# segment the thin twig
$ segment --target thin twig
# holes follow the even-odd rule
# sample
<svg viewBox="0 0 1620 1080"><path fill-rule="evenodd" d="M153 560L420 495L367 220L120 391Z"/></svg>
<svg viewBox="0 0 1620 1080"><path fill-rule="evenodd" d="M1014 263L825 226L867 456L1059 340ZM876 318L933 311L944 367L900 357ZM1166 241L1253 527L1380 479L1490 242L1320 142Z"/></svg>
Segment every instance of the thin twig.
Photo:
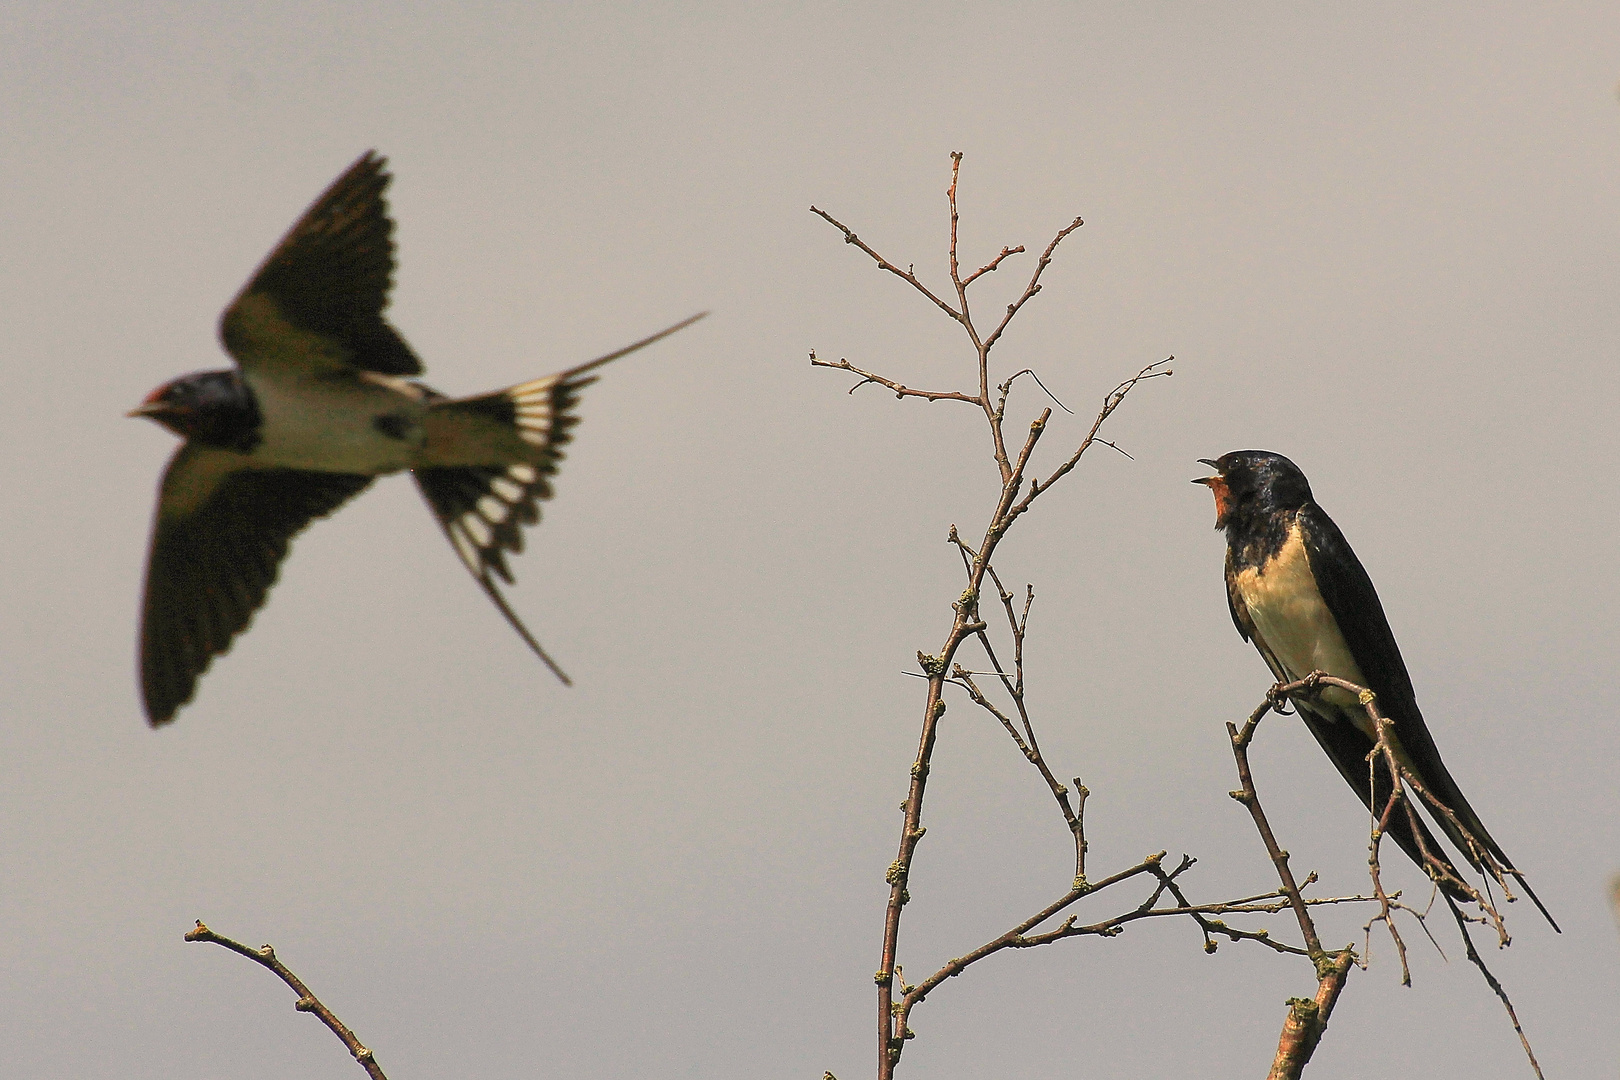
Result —
<svg viewBox="0 0 1620 1080"><path fill-rule="evenodd" d="M1273 706L1273 698L1269 698L1253 711L1241 731L1233 723L1226 724L1236 762L1241 788L1228 794L1248 809L1276 870L1283 889L1293 907L1307 951L1313 955L1323 952L1316 929L1303 900L1289 864L1290 854L1280 846L1275 838L1256 791L1246 751L1263 717Z"/></svg>
<svg viewBox="0 0 1620 1080"><path fill-rule="evenodd" d="M988 263L972 273L962 283L964 288L969 285L979 277L998 269L1002 261L1012 255L1022 253L1026 250L1022 244L1014 247L1004 247L1000 253Z"/></svg>
<svg viewBox="0 0 1620 1080"><path fill-rule="evenodd" d="M1087 449L1098 441L1097 434L1103 424L1123 403L1127 395L1141 382L1152 379L1173 376L1173 370L1158 370L1175 359L1171 356L1148 365L1131 378L1120 384L1109 394L1086 436L1075 451L1043 481L1031 481L1028 494L1011 509L1010 518L1025 513L1038 495L1047 490L1077 465Z"/></svg>
<svg viewBox="0 0 1620 1080"><path fill-rule="evenodd" d="M1283 688L1275 687L1249 717L1241 730L1229 722L1227 726L1241 787L1229 794L1249 810L1251 817L1273 863L1284 893L1296 916L1308 954L1315 964L1319 988L1312 999L1291 998L1268 1080L1297 1080L1318 1046L1356 957L1350 946L1331 953L1324 950L1306 902L1289 866L1289 853L1278 844L1260 800L1246 753L1265 714L1279 707L1284 698Z"/></svg>
<svg viewBox="0 0 1620 1080"><path fill-rule="evenodd" d="M847 371L861 377L862 381L851 387L848 393L852 394L863 386L869 384L881 385L894 392L898 398L917 397L929 400L959 400L976 405L980 403L977 397L953 391L947 392L917 390L854 366L844 359L835 362L819 359L812 350L810 357L811 365Z"/></svg>
<svg viewBox="0 0 1620 1080"><path fill-rule="evenodd" d="M853 230L817 207L810 208L874 261L879 269L901 278L962 327L975 353L979 392L920 391L842 360L834 362L811 357L813 365L845 370L861 379L851 391L871 382L901 396L976 403L984 413L1001 482L1001 492L977 547L964 544L953 525L950 539L962 555L967 586L953 605L954 618L937 654L918 653L920 673L928 682L917 754L912 764L899 849L885 876L890 888L885 910L882 954L877 974L879 1079L890 1080L909 1033L904 1018L917 1000L901 976L897 953L903 907L910 901L909 874L918 843L924 835L922 809L940 720L947 707L942 695L947 681L962 685L976 701L998 715L1022 752L1041 772L1073 833L1076 847L1075 897L1086 895L1084 825L1067 792L1043 760L1023 698L1022 640L1029 604L1021 621L1011 609L1011 598L991 569L991 560L1005 532L1028 507L1030 498L1071 470L1128 391L1144 379L1163 374L1156 363L1121 385L1109 396L1082 445L1046 483L1031 482L1022 501L1030 459L1045 430L1049 409L1031 424L1017 455L1009 454L1003 432L1007 395L1017 375L1002 382L999 397L992 400L989 352L1018 311L1040 290L1040 279L1060 242L1082 224L1078 218L1058 232L1046 247L1024 289L988 338L981 337L969 307L967 288L1024 248L1010 246L964 279L958 251L960 217L957 199L962 154L952 153L951 181L946 193L949 212L949 274L956 301L955 307L918 280L913 265L903 270L860 239ZM981 642L1004 689L1012 696L1023 730L1006 713L994 708L955 657L963 642L976 636ZM991 644L979 604L988 574L1013 624L1013 672L1006 671ZM1173 875L1160 891L1175 887ZM1083 809L1085 791L1077 784Z"/></svg>
<svg viewBox="0 0 1620 1080"><path fill-rule="evenodd" d="M344 1044L373 1080L387 1080L384 1072L376 1062L372 1051L361 1043L355 1035L330 1009L317 999L304 983L277 958L273 948L267 944L256 950L234 940L217 934L198 919L194 929L184 935L186 941L215 943L252 960L274 973L298 995L294 1008L299 1011L311 1013L323 1022Z"/></svg>
<svg viewBox="0 0 1620 1080"><path fill-rule="evenodd" d="M1092 885L1079 885L1004 933L960 957L954 958L921 982L904 988L904 995L895 1008L906 1037L910 1037L906 1023L912 1010L944 981L958 975L977 962L1006 949L1033 948L1080 936L1115 937L1131 923L1147 919L1192 917L1210 933L1222 935L1233 941L1250 940L1280 953L1305 956L1305 950L1273 940L1265 930L1250 931L1230 926L1215 917L1223 915L1277 913L1290 903L1280 892L1214 903L1191 904L1182 893L1178 880L1196 861L1185 855L1173 870L1164 869L1162 851ZM1156 884L1147 898L1133 908L1093 923L1081 925L1073 914L1051 931L1031 932L1077 902L1142 875L1152 875ZM1313 898L1312 906L1368 902L1369 896ZM1167 892L1177 898L1177 905L1167 907L1156 906Z"/></svg>
<svg viewBox="0 0 1620 1080"><path fill-rule="evenodd" d="M1031 276L1024 292L1016 301L1008 305L1005 315L984 343L987 350L993 346L1025 303L1041 291L1040 278L1051 262L1056 249L1064 239L1083 225L1083 220L1077 216L1073 221L1058 232L1043 252Z"/></svg>
<svg viewBox="0 0 1620 1080"><path fill-rule="evenodd" d="M1481 973L1488 985L1502 1003L1519 1038L1523 1049L1538 1080L1544 1080L1544 1076L1510 999L1505 990L1488 968L1474 946L1467 928L1468 918L1447 896L1448 904L1457 922L1464 941L1467 957Z"/></svg>
<svg viewBox="0 0 1620 1080"><path fill-rule="evenodd" d="M1378 844L1393 812L1403 813L1425 869L1438 886L1461 931L1468 956L1503 1005L1537 1078L1543 1075L1508 994L1482 961L1467 930L1468 921L1491 925L1498 936L1499 947L1509 943L1504 917L1490 898L1463 878L1443 853L1430 850L1412 800L1404 796L1403 787L1408 787L1427 803L1436 815L1451 825L1464 842L1464 853L1488 881L1495 880L1511 900L1507 876L1519 877L1517 870L1502 865L1446 804L1426 788L1395 752L1395 723L1381 712L1373 690L1316 670L1297 682L1277 685L1268 696L1268 704L1284 697L1311 698L1324 686L1332 686L1355 694L1377 736L1368 757L1371 769L1384 764L1392 789L1383 809L1375 821L1370 848L1371 873L1382 912L1372 921L1384 921L1395 939L1405 973L1404 946L1395 930L1391 909L1402 907L1383 895L1377 859ZM1480 909L1481 914L1474 918L1463 913L1453 895L1460 894ZM1420 913L1414 913L1427 933L1427 926Z"/></svg>
<svg viewBox="0 0 1620 1080"><path fill-rule="evenodd" d="M909 283L954 320L960 322L963 316L942 300L918 280L912 269L902 270L884 258L863 241L850 229L824 211L812 205L809 209L813 213L821 217L844 234L846 243L856 246L875 261L879 269L892 273Z"/></svg>

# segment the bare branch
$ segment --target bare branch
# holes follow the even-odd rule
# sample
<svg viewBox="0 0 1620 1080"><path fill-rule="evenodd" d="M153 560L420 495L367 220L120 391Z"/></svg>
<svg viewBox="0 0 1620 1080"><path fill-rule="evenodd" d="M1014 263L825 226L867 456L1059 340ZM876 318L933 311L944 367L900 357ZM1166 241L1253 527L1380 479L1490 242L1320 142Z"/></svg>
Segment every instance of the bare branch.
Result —
<svg viewBox="0 0 1620 1080"><path fill-rule="evenodd" d="M904 906L910 901L909 875L918 844L923 837L922 809L941 717L947 709L943 694L947 682L963 687L978 706L995 715L1021 752L1040 772L1073 835L1076 854L1073 886L1052 913L1095 890L1086 882L1083 813L1087 791L1076 781L1078 806L1043 758L1024 699L1023 644L1033 592L1028 594L1021 617L990 564L1001 540L1035 495L1071 470L1102 424L1138 382L1162 374L1155 363L1115 389L1079 452L1046 482L1026 482L1026 471L1051 414L1047 409L1031 424L1017 454L1009 454L1002 429L1010 387L1027 369L1001 382L998 398L992 399L988 352L1015 314L1039 290L1041 276L1061 241L1082 224L1077 218L1049 242L1024 290L989 338L981 338L968 304L967 287L1024 248L1006 245L993 260L963 278L958 250L960 217L957 199L962 154L952 153L951 183L946 193L950 219L949 274L957 302L955 307L919 282L912 267L901 269L860 240L855 232L819 208L811 208L884 269L906 281L961 326L974 351L979 387L978 395L949 391L919 391L841 360L834 362L811 357L813 365L844 370L861 379L852 390L873 382L902 397L973 402L984 412L1001 483L999 496L976 547L963 541L953 525L949 537L962 559L967 586L952 606L954 617L937 654L918 652L920 675L928 682L917 754L912 763L898 853L884 877L890 887L884 917L883 949L877 974L879 1079L889 1080L910 1036L905 1017L935 983L906 987L898 960L898 941ZM1148 870L1160 882L1147 906L1087 928L1070 924L1045 934L1052 940L1088 933L1112 935L1130 920L1160 916L1159 896L1175 896L1178 913L1200 919L1207 935L1225 932L1216 920L1185 900L1175 879L1191 861L1174 871ZM959 648L970 638L980 641L1000 686L1011 698L1017 717L992 702L967 668L955 661ZM1012 669L1009 673L998 655L979 607L987 577L996 589L1013 635ZM1023 930L1014 929L1013 936L982 951L983 956L1007 947L1029 947ZM1265 935L1239 930L1229 937L1263 939ZM1039 926L1048 913L1025 928Z"/></svg>
<svg viewBox="0 0 1620 1080"><path fill-rule="evenodd" d="M1158 370L1174 360L1173 356L1144 367L1133 377L1120 384L1109 394L1087 434L1077 449L1043 481L1032 481L1025 497L1012 507L1008 516L1009 520L1025 513L1036 497L1051 487L1074 468L1091 445L1098 441L1097 434L1105 422L1123 403L1127 395L1140 383L1152 379L1174 375L1172 370Z"/></svg>
<svg viewBox="0 0 1620 1080"><path fill-rule="evenodd" d="M362 1044L351 1030L317 999L304 983L277 958L273 948L267 944L258 949L253 949L237 941L218 935L198 919L194 929L185 934L185 941L215 943L252 960L274 973L298 995L294 1008L299 1011L311 1013L323 1022L344 1044L373 1080L386 1080L386 1076L375 1060L372 1051Z"/></svg>
<svg viewBox="0 0 1620 1080"><path fill-rule="evenodd" d="M1488 969L1473 943L1467 927L1468 917L1447 897L1448 906L1456 919L1465 944L1467 957L1478 969L1489 986L1503 1004L1530 1064L1538 1080L1544 1080L1544 1076L1510 999L1501 984Z"/></svg>
<svg viewBox="0 0 1620 1080"><path fill-rule="evenodd" d="M984 342L984 348L987 352L996 342L1024 304L1041 290L1040 278L1051 262L1056 248L1066 237L1083 225L1083 220L1077 216L1071 223L1059 231L1045 249L1034 270L1023 294L1014 302L1008 306L1005 315L995 329Z"/></svg>
<svg viewBox="0 0 1620 1080"><path fill-rule="evenodd" d="M1323 949L1308 906L1291 872L1288 852L1279 846L1259 799L1246 752L1265 713L1281 707L1286 689L1279 686L1269 691L1265 700L1253 711L1241 730L1231 723L1226 724L1242 788L1229 794L1248 809L1273 863L1284 893L1296 916L1308 954L1315 964L1319 988L1312 999L1292 998L1287 1002L1289 1008L1268 1080L1297 1080L1317 1047L1356 958L1350 946L1331 953ZM1381 887L1375 882L1377 897L1386 904Z"/></svg>
<svg viewBox="0 0 1620 1080"><path fill-rule="evenodd" d="M810 357L811 365L847 371L860 376L862 380L847 391L851 394L868 383L880 385L894 392L897 398L917 397L929 400L957 400L979 405L978 397L958 392L944 392L917 390L854 366L844 359L835 362L819 359L812 350Z"/></svg>
<svg viewBox="0 0 1620 1080"><path fill-rule="evenodd" d="M1014 247L1004 247L1000 253L988 263L972 273L962 282L964 289L978 278L999 268L1002 261L1012 255L1022 253L1026 250L1022 244Z"/></svg>
<svg viewBox="0 0 1620 1080"><path fill-rule="evenodd" d="M1266 931L1249 931L1227 925L1216 917L1223 915L1277 913L1290 903L1280 892L1206 904L1190 904L1180 890L1179 879L1196 861L1185 855L1172 871L1163 867L1164 852L1157 852L1133 866L1091 885L1079 884L1052 903L1003 934L968 953L949 961L931 976L905 989L897 1009L902 1020L945 980L957 976L977 962L1006 949L1033 948L1080 936L1115 937L1131 922L1157 918L1192 917L1209 932L1233 940L1251 940L1279 953L1306 956L1305 950L1272 940ZM1138 906L1091 924L1082 924L1072 915L1056 928L1041 933L1031 932L1080 900L1146 874L1155 878L1155 888ZM1368 902L1369 896L1315 898L1308 902L1314 906ZM1177 905L1166 907L1156 906L1167 892L1177 898Z"/></svg>
<svg viewBox="0 0 1620 1080"><path fill-rule="evenodd" d="M857 236L854 232L827 213L812 205L809 211L821 217L844 234L845 242L856 246L875 261L879 269L890 272L909 283L954 320L961 322L964 316L942 300L918 280L912 269L902 270L880 255Z"/></svg>
<svg viewBox="0 0 1620 1080"><path fill-rule="evenodd" d="M1467 954L1503 1005L1537 1078L1543 1075L1508 995L1486 966L1474 946L1466 924L1472 921L1492 926L1502 947L1509 941L1503 917L1490 898L1461 877L1443 853L1430 851L1411 800L1405 797L1403 787L1410 787L1463 839L1467 857L1489 880L1495 880L1511 900L1507 876L1520 877L1515 869L1503 866L1449 807L1426 788L1395 752L1394 722L1381 713L1373 690L1316 670L1300 680L1274 687L1261 711L1285 697L1311 698L1325 685L1355 693L1378 737L1368 757L1372 779L1382 763L1390 780L1391 792L1373 826L1369 862L1380 913L1373 921L1383 921L1393 935L1402 958L1403 976L1407 975L1404 951L1390 911L1401 906L1385 896L1379 876L1378 844L1394 812L1404 813L1425 869L1438 886L1461 931ZM1471 918L1460 909L1453 894L1460 894L1480 909L1481 915Z"/></svg>
<svg viewBox="0 0 1620 1080"><path fill-rule="evenodd" d="M1307 951L1313 955L1323 952L1317 932L1289 866L1289 853L1278 844L1260 802L1253 780L1247 754L1247 749L1263 717L1274 706L1274 698L1269 698L1253 711L1241 731L1233 723L1226 724L1236 761L1241 788L1228 794L1248 809L1276 870L1283 889L1293 907Z"/></svg>
<svg viewBox="0 0 1620 1080"><path fill-rule="evenodd" d="M1353 959L1353 954L1348 948L1317 961L1321 975L1316 995L1310 999L1295 998L1288 1001L1289 1015L1285 1021L1278 1048L1268 1080L1298 1080L1318 1045L1337 1000L1344 987Z"/></svg>

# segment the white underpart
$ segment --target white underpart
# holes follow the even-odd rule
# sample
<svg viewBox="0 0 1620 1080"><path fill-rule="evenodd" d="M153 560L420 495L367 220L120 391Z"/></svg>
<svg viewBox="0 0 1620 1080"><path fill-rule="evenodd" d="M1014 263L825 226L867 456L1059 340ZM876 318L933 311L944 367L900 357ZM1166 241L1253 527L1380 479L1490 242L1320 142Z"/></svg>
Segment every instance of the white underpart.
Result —
<svg viewBox="0 0 1620 1080"><path fill-rule="evenodd" d="M1296 680L1318 670L1362 686L1368 685L1341 631L1316 586L1299 526L1295 523L1276 558L1267 565L1264 575L1252 567L1237 574L1237 586L1257 631L1290 678ZM1337 688L1326 688L1322 698L1346 711L1358 727L1370 733L1370 726L1354 695Z"/></svg>
<svg viewBox="0 0 1620 1080"><path fill-rule="evenodd" d="M242 350L237 357L244 378L255 395L263 422L260 445L254 449L255 462L267 466L373 475L395 472L414 466L423 440L420 421L425 409L423 391L405 379L352 369L331 340L290 323L269 296L253 292L236 301L229 313L227 336L237 339ZM407 438L393 438L377 429L373 421L388 414L403 422Z"/></svg>
<svg viewBox="0 0 1620 1080"><path fill-rule="evenodd" d="M392 385L396 380L285 378L267 378L258 372L243 372L263 416L260 445L255 448L255 458L264 464L290 468L375 475L400 471L414 466L422 443L420 418L426 410L420 400ZM416 436L400 439L384 434L373 422L383 415L399 416Z"/></svg>

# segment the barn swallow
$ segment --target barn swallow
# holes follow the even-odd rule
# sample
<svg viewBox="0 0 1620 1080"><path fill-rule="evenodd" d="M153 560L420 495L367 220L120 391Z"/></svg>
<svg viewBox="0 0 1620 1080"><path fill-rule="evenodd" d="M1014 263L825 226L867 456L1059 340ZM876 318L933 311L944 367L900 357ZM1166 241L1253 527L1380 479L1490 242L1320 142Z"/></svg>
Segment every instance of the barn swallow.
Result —
<svg viewBox="0 0 1620 1080"><path fill-rule="evenodd" d="M424 370L415 353L384 317L394 266L392 227L383 196L390 179L385 159L369 151L337 179L303 215L226 309L218 332L235 368L189 374L158 387L130 415L152 419L184 439L163 475L153 526L140 633L140 674L146 714L153 727L167 723L194 696L197 680L261 608L294 536L364 490L377 477L409 469L460 560L524 642L566 684L570 682L511 609L494 579L513 582L505 555L523 550L522 527L535 524L577 417L571 411L595 368L649 345L703 317L697 315L624 348L559 373L487 394L453 400L410 378Z"/></svg>
<svg viewBox="0 0 1620 1080"><path fill-rule="evenodd" d="M1372 690L1384 715L1393 721L1396 758L1455 815L1474 841L1420 798L1415 798L1473 867L1484 873L1482 849L1519 882L1556 931L1557 924L1490 834L1446 768L1416 702L1411 680L1370 577L1332 519L1315 503L1307 478L1289 458L1253 449L1200 460L1217 471L1193 482L1209 486L1216 503L1216 525L1227 537L1225 575L1231 616L1242 638L1253 643L1279 682L1294 682L1318 670ZM1315 696L1295 699L1300 718L1369 809L1384 807L1391 789L1386 771L1374 770L1376 788L1369 788L1368 758L1377 735L1357 697L1340 688L1322 687ZM1433 877L1450 902L1467 899L1456 883L1462 879L1420 819L1416 836L1404 813L1392 814L1388 832L1411 859ZM1424 849L1442 861L1442 871L1425 866Z"/></svg>

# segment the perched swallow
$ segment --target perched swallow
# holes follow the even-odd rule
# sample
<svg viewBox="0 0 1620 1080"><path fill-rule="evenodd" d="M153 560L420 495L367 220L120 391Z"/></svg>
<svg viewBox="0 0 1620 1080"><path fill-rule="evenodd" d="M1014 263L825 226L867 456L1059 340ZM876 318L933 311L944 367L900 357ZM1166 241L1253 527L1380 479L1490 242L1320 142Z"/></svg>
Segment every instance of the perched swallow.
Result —
<svg viewBox="0 0 1620 1080"><path fill-rule="evenodd" d="M1471 865L1483 872L1482 852L1488 852L1522 887L1556 931L1556 923L1485 827L1446 768L1416 702L1411 681L1371 579L1334 522L1315 502L1307 479L1291 460L1268 451L1236 451L1202 463L1215 468L1215 475L1192 481L1209 486L1216 502L1216 525L1228 538L1225 573L1231 615L1241 637L1253 643L1279 682L1293 682L1317 670L1372 690L1383 713L1394 722L1397 758L1454 814L1482 850L1420 798L1415 797ZM1385 769L1374 770L1376 789L1369 789L1368 759L1377 735L1355 695L1327 686L1316 696L1294 700L1303 722L1368 808L1383 807L1392 789ZM1435 879L1450 901L1467 897L1446 875L1462 880L1426 826L1418 820L1422 849L1404 813L1392 814L1388 832L1408 856ZM1443 862L1445 872L1436 874L1424 865L1423 848Z"/></svg>
<svg viewBox="0 0 1620 1080"><path fill-rule="evenodd" d="M414 352L383 316L394 266L392 230L383 195L390 180L385 160L369 151L340 176L293 227L222 315L219 335L236 368L188 374L159 387L128 415L150 418L185 439L162 477L147 571L140 640L141 683L150 724L164 725L194 696L196 681L263 605L293 536L364 490L376 477L409 469L460 559L513 628L566 685L569 681L508 605L495 580L513 581L505 556L523 549L522 527L535 524L577 417L571 411L592 369L644 347L696 321L700 314L624 348L557 374L480 396L452 400L409 378L424 370Z"/></svg>

